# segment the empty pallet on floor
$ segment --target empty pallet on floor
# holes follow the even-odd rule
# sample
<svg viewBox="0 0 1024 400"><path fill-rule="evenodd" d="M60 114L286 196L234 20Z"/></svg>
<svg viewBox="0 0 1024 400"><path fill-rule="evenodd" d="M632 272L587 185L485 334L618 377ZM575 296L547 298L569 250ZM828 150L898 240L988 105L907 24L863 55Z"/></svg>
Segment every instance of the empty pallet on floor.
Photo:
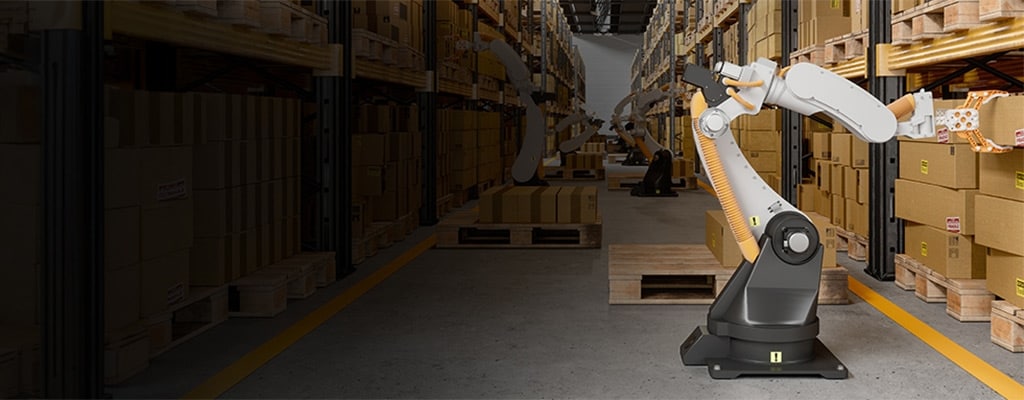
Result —
<svg viewBox="0 0 1024 400"><path fill-rule="evenodd" d="M905 290L914 290L917 297L926 302L947 303L946 313L961 322L990 321L990 305L995 296L986 289L985 279L952 279L944 277L913 258L904 254L898 254L895 258L895 285Z"/></svg>
<svg viewBox="0 0 1024 400"><path fill-rule="evenodd" d="M600 214L595 223L550 224L546 223L480 223L478 210L468 210L453 213L436 226L437 248L601 248L602 224Z"/></svg>
<svg viewBox="0 0 1024 400"><path fill-rule="evenodd" d="M247 276L243 277L228 284L228 317L273 317L286 310L288 299L299 299L309 297L317 288L327 286L335 280L335 255L329 251L320 253L301 253Z"/></svg>
<svg viewBox="0 0 1024 400"><path fill-rule="evenodd" d="M699 244L619 244L609 246L609 304L711 304L720 293L734 272L735 268L723 268L705 245ZM848 304L847 279L847 269L840 267L823 269L819 291L819 304Z"/></svg>
<svg viewBox="0 0 1024 400"><path fill-rule="evenodd" d="M226 285L216 287L191 287L189 296L184 300L172 306L168 311L145 318L144 322L148 329L150 357L155 357L223 322L228 319L228 289Z"/></svg>

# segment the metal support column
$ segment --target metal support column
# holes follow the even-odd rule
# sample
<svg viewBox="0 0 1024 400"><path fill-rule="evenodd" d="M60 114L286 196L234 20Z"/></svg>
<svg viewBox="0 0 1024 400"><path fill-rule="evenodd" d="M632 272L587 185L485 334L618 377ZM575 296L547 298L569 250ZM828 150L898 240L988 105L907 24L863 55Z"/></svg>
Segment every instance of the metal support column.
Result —
<svg viewBox="0 0 1024 400"><path fill-rule="evenodd" d="M67 2L53 7L68 20L81 24L74 27L62 26L43 30L41 35L44 118L43 157L43 263L41 276L42 384L43 396L50 398L95 398L103 395L104 361L104 275L103 96L103 2Z"/></svg>
<svg viewBox="0 0 1024 400"><path fill-rule="evenodd" d="M903 223L894 216L894 186L898 173L899 148L895 138L883 144L871 144L869 148L869 232L869 249L868 266L864 271L879 280L894 280L894 256L903 250ZM904 77L888 76L882 77L877 75L875 66L877 61L876 45L891 42L891 2L871 2L869 6L869 46L867 50L867 73L869 89L881 102L887 104L897 99L903 94L906 83Z"/></svg>
<svg viewBox="0 0 1024 400"><path fill-rule="evenodd" d="M668 78L673 89L675 89L676 82L676 67L678 54L676 52L675 34L676 30L676 17L678 10L676 8L676 2L673 1L668 4L669 10L669 27L666 31L667 38L666 39L669 44L670 62ZM677 147L676 138L676 117L675 110L676 98L674 95L669 98L669 125L668 129L669 135L669 140L668 147L674 151L677 148L681 148L681 142Z"/></svg>
<svg viewBox="0 0 1024 400"><path fill-rule="evenodd" d="M749 62L748 57L749 45L747 32L748 22L748 14L750 9L751 3L747 2L739 3L738 20L736 28L739 30L738 41L738 54L737 63L740 65L745 65Z"/></svg>
<svg viewBox="0 0 1024 400"><path fill-rule="evenodd" d="M705 56L704 47L701 42L700 37L695 37L695 63L702 66L709 67L705 61ZM699 22L706 10L703 7L704 2L701 0L696 1L695 21L697 21L697 25L693 31L697 31L700 26Z"/></svg>
<svg viewBox="0 0 1024 400"><path fill-rule="evenodd" d="M726 61L724 51L724 33L722 27L718 26L714 26L712 33L712 61L711 65L713 68L716 63Z"/></svg>
<svg viewBox="0 0 1024 400"><path fill-rule="evenodd" d="M438 65L437 58L436 24L437 6L436 2L428 1L423 3L423 17L424 29L422 42L426 65L427 88L418 94L420 131L422 137L423 155L421 168L423 185L422 190L422 206L419 212L421 225L430 226L434 225L438 222L437 213L437 173L438 169L437 150L437 130L438 98L437 91L438 85L436 67Z"/></svg>
<svg viewBox="0 0 1024 400"><path fill-rule="evenodd" d="M325 1L319 3L319 13L328 20L328 43L341 43L343 47L343 61L344 77L316 77L319 124L317 150L320 165L318 180L321 186L319 199L318 250L336 252L336 270L339 277L345 276L353 271L351 250L352 234L350 215L352 194L351 187L351 155L352 87L353 63L351 30L352 12L350 2Z"/></svg>
<svg viewBox="0 0 1024 400"><path fill-rule="evenodd" d="M781 166L781 196L790 203L797 204L798 193L797 189L802 177L802 157L803 151L802 147L801 116L797 112L789 110L782 110L782 130L781 135L782 143ZM789 66L789 55L797 50L798 42L798 0L782 0L781 28L782 56L780 66Z"/></svg>

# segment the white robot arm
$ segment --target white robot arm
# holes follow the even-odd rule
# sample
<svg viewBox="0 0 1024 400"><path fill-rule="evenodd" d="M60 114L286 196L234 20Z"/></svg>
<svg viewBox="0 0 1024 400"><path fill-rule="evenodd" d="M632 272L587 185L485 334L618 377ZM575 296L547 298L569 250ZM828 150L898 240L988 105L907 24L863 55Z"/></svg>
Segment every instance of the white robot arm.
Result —
<svg viewBox="0 0 1024 400"><path fill-rule="evenodd" d="M559 150L562 154L566 154L576 151L594 135L600 129L604 122L596 117L592 114L588 114L581 106L579 111L563 119L555 128L553 132L560 132L565 130L574 124L583 122L587 123L584 131L578 135L560 143Z"/></svg>

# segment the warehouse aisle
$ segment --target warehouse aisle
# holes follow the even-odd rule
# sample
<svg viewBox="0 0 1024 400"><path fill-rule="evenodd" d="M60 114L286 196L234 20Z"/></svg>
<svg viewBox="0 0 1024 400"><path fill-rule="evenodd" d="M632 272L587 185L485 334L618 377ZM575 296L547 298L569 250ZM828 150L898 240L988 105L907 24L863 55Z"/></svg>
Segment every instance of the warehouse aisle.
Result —
<svg viewBox="0 0 1024 400"><path fill-rule="evenodd" d="M627 192L599 191L604 223L604 249L539 251L429 250L230 390L225 397L480 398L565 397L574 398L742 398L765 397L813 398L905 398L909 397L994 398L990 389L854 295L851 306L821 306L822 339L851 370L851 380L749 378L732 381L712 381L703 367L682 367L678 352L679 343L705 316L707 306L608 306L607 301L607 245L615 243L702 243L705 210L717 207L716 199L701 191L682 192L680 198L631 198ZM236 357L303 316L290 306L286 317L268 321L234 319L194 342L157 359L148 372L114 393L118 397L180 396L234 359L203 357L213 348ZM989 344L986 324L961 324L944 315L944 305L926 304L888 282L877 282L863 275L862 266L851 268L851 274L1015 379L1024 382L1024 359ZM334 294L357 279L347 279L329 291ZM307 309L325 300L319 292ZM416 235L424 238L428 230L422 228Z"/></svg>

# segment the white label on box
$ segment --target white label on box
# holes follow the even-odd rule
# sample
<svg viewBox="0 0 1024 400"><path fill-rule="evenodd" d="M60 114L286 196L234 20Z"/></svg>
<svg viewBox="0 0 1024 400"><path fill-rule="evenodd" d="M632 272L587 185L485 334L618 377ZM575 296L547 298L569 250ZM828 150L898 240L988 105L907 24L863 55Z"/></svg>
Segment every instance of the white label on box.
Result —
<svg viewBox="0 0 1024 400"><path fill-rule="evenodd" d="M954 233L959 233L961 230L961 224L960 217L946 217L946 227L947 231Z"/></svg>
<svg viewBox="0 0 1024 400"><path fill-rule="evenodd" d="M936 131L936 138L938 143L949 143L950 137L948 128L943 127L945 128L941 128Z"/></svg>
<svg viewBox="0 0 1024 400"><path fill-rule="evenodd" d="M182 198L186 198L187 191L186 180L184 178L173 181L159 184L157 188L156 199L159 201L163 201Z"/></svg>
<svg viewBox="0 0 1024 400"><path fill-rule="evenodd" d="M1018 129L1015 133L1015 147L1024 147L1024 129Z"/></svg>

